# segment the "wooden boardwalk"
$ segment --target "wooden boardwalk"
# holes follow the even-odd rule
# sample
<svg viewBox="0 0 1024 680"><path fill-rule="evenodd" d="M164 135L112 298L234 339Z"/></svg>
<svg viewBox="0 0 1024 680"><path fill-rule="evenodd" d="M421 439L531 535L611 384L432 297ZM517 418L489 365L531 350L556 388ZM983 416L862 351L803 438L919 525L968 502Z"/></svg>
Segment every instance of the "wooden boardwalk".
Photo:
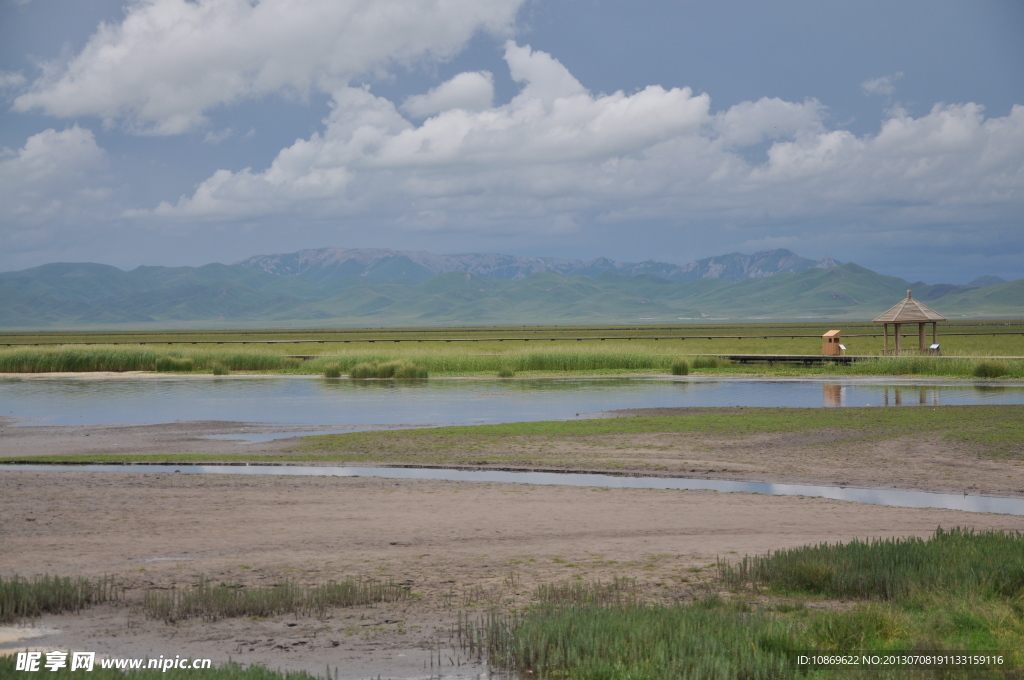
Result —
<svg viewBox="0 0 1024 680"><path fill-rule="evenodd" d="M858 361L885 358L879 355L794 355L772 354L706 354L705 356L724 358L743 364L752 363L802 363L806 365L825 363L849 364ZM1017 360L1024 358L1020 356L948 356L920 355L916 353L907 352L904 356L925 356L939 360L972 359Z"/></svg>

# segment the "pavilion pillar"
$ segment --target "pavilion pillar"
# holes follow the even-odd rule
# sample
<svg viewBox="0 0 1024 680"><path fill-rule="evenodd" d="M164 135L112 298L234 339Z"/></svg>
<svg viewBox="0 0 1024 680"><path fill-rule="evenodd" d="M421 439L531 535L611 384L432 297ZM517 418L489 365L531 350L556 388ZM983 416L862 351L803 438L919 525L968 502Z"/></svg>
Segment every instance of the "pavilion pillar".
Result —
<svg viewBox="0 0 1024 680"><path fill-rule="evenodd" d="M923 355L925 348L925 340L926 334L925 330L926 322L919 322L919 350Z"/></svg>
<svg viewBox="0 0 1024 680"><path fill-rule="evenodd" d="M884 347L883 354L888 354L889 348L888 327L888 323L883 323Z"/></svg>
<svg viewBox="0 0 1024 680"><path fill-rule="evenodd" d="M932 344L937 344L937 322L932 322Z"/></svg>
<svg viewBox="0 0 1024 680"><path fill-rule="evenodd" d="M898 356L901 351L901 323L894 323L895 335L895 352Z"/></svg>

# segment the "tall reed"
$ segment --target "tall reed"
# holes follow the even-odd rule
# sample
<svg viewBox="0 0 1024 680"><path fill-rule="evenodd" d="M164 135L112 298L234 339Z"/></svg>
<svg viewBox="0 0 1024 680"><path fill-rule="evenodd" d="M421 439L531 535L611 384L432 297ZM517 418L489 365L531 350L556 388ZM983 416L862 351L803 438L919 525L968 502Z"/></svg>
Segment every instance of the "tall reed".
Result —
<svg viewBox="0 0 1024 680"><path fill-rule="evenodd" d="M86 607L118 599L118 592L112 577L102 577L94 579L62 577L45 575L26 579L15 575L9 579L0 578L0 624L13 622L46 614L57 614L79 611Z"/></svg>
<svg viewBox="0 0 1024 680"><path fill-rule="evenodd" d="M372 362L356 364L349 372L349 378L354 379L424 379L428 377L428 370L413 363L404 361L392 361L390 362Z"/></svg>
<svg viewBox="0 0 1024 680"><path fill-rule="evenodd" d="M313 586L301 586L289 580L272 587L245 588L223 584L214 585L202 577L197 585L187 588L160 592L152 591L145 593L142 607L148 617L172 623L188 619L201 619L209 621L248 616L266 617L282 614L323 617L330 609L402 600L409 596L406 588L391 583L371 580L349 580Z"/></svg>
<svg viewBox="0 0 1024 680"><path fill-rule="evenodd" d="M1019 597L1024 595L1024 533L991 531L976 532L960 528L945 530L939 528L929 540L914 537L850 541L845 544L822 544L778 551L762 556L745 557L735 564L723 561L718 562L718 576L729 586L773 587L787 592L813 593L839 598L875 598L885 600L902 600L923 592L942 592L963 596L994 597Z"/></svg>
<svg viewBox="0 0 1024 680"><path fill-rule="evenodd" d="M793 625L729 609L686 606L654 606L546 605L523 614L491 612L477 621L461 621L455 638L465 651L485 659L494 667L515 671L522 677L615 678L638 680L733 678L760 680L794 677L792 655L795 639Z"/></svg>

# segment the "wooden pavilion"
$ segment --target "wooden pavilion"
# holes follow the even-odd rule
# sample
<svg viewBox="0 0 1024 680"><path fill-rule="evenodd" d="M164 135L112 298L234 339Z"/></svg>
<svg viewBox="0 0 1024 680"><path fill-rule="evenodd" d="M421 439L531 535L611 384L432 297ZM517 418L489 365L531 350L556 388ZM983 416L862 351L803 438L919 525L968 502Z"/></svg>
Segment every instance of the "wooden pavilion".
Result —
<svg viewBox="0 0 1024 680"><path fill-rule="evenodd" d="M901 325L905 323L917 323L919 327L919 352L923 354L932 351L926 346L925 333L926 324L931 323L932 327L932 346L937 345L937 322L948 320L920 302L912 298L912 292L908 289L907 297L874 320L876 324L883 324L884 330L884 354L899 354L904 351L901 345ZM895 341L893 351L889 347L889 324L893 324Z"/></svg>

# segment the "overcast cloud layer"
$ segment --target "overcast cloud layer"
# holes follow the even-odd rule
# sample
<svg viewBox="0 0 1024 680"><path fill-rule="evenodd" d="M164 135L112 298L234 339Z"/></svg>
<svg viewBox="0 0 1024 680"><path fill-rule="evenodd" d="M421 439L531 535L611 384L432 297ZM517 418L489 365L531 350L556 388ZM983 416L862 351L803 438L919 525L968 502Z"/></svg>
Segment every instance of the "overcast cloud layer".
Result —
<svg viewBox="0 0 1024 680"><path fill-rule="evenodd" d="M188 264L324 245L423 248L437 252L500 250L519 254L675 260L764 247L788 247L811 258L827 254L878 268L904 261L886 273L961 281L982 273L1024 277L1024 101L995 116L982 101L938 101L910 108L898 98L905 72L869 73L846 86L878 101L878 119L855 130L832 115L826 92L794 101L767 95L716 107L715 91L695 91L683 83L637 83L625 90L598 92L564 66L556 52L532 48L522 0L261 0L139 0L126 5L123 15L94 26L79 48L47 61L34 73L0 62L0 90L8 95L7 120L38 121L40 127L0 153L0 269L10 269L57 259L103 259L97 246L109 240L114 264L181 264L182 243L203 235L204 256L193 253ZM193 185L172 194L155 186L143 201L121 159L151 147L155 165L176 158L173 144L211 148L256 134L260 107L287 106L291 112L329 106L320 124L296 125L290 143L263 150L263 161L246 166L207 150L204 163L178 163ZM472 44L483 42L502 57L474 64ZM409 72L420 89L401 92L395 83ZM290 117L273 122L287 140ZM465 63L466 70L440 75L452 62Z"/></svg>

